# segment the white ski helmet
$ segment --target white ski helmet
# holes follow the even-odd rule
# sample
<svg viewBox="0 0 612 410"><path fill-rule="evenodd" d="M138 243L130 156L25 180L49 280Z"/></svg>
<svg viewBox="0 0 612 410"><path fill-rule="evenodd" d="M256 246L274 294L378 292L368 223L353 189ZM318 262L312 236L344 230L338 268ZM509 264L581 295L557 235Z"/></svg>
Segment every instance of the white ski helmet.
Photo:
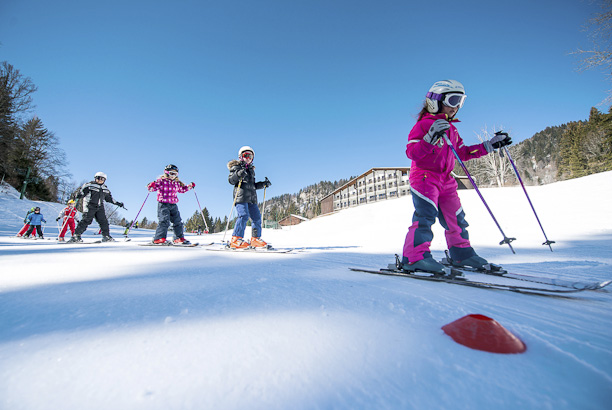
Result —
<svg viewBox="0 0 612 410"><path fill-rule="evenodd" d="M464 94L463 98L458 105L460 109L465 98L465 92L464 87L461 83L455 80L442 80L433 84L426 96L427 110L433 114L438 113L440 108L438 101L444 100L444 94L451 93L457 93Z"/></svg>
<svg viewBox="0 0 612 410"><path fill-rule="evenodd" d="M239 159L245 151L250 151L253 155L254 156L254 150L249 146L242 146L239 151L238 155Z"/></svg>
<svg viewBox="0 0 612 410"><path fill-rule="evenodd" d="M97 172L94 177L94 179L100 177L105 179L105 180L107 179L107 175L105 173L101 172Z"/></svg>

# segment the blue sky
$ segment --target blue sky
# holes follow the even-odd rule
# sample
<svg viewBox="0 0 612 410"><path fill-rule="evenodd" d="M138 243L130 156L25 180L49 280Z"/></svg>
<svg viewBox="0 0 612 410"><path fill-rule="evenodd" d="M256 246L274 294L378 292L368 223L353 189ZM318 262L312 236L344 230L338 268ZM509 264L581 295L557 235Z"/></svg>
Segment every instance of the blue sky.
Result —
<svg viewBox="0 0 612 410"><path fill-rule="evenodd" d="M146 187L170 162L179 166L183 182L196 182L197 196L216 218L229 214L233 189L227 182L227 164L244 144L254 147L258 179L269 178L273 184L265 194L269 197L293 192L321 180L336 180L359 174L374 166L409 166L404 150L407 138L429 87L437 80L449 78L463 82L468 98L457 116L463 122L457 127L467 144L477 143L476 133L485 127L503 127L519 142L550 126L588 118L590 108L602 102L611 87L601 69L578 73L577 57L568 54L579 47L591 47L583 25L600 9L589 1L574 0L501 2L478 0L432 2L320 0L205 1L109 0L103 2L22 0L0 1L0 61L8 61L37 84L34 113L59 137L75 181L89 180L97 170L106 172L113 197L126 203L125 218L134 218L147 194ZM179 205L184 220L198 208L192 192L181 195ZM156 219L156 199L150 196L141 216Z"/></svg>

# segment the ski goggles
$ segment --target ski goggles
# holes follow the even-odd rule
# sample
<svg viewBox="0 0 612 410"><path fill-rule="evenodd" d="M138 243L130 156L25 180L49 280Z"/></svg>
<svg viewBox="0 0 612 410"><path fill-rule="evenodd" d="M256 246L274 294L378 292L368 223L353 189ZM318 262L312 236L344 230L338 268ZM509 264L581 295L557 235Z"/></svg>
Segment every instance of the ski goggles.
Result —
<svg viewBox="0 0 612 410"><path fill-rule="evenodd" d="M460 108L462 107L467 96L462 93L455 93L437 94L430 92L426 96L426 97L433 100L441 101L445 105L454 108Z"/></svg>
<svg viewBox="0 0 612 410"><path fill-rule="evenodd" d="M253 153L249 152L244 152L241 157L245 159L253 159Z"/></svg>
<svg viewBox="0 0 612 410"><path fill-rule="evenodd" d="M166 171L166 173L170 176L178 176L178 172L176 171Z"/></svg>
<svg viewBox="0 0 612 410"><path fill-rule="evenodd" d="M106 178L99 176L95 177L96 181L97 180L105 181L106 179Z"/></svg>

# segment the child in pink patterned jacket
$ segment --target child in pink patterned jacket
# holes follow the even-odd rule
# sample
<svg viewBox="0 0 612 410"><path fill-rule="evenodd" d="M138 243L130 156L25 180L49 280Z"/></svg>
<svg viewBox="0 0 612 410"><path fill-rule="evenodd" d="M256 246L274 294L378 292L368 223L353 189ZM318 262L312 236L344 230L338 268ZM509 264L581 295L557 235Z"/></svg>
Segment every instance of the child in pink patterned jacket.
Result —
<svg viewBox="0 0 612 410"><path fill-rule="evenodd" d="M425 271L443 274L443 265L434 260L430 252L430 247L433 236L431 228L437 217L445 230L445 236L451 259L458 266L466 266L481 268L489 262L477 255L470 244L465 217L457 192L457 183L451 173L455 165L455 157L445 138L447 136L462 161L486 155L496 149L512 143L510 137L501 135L477 145L465 146L454 124L459 121L454 118L466 97L463 85L456 80L443 80L435 83L426 95L426 102L418 117L418 121L409 134L406 154L412 161L409 178L411 192L415 210L403 249L402 268L407 271Z"/></svg>
<svg viewBox="0 0 612 410"><path fill-rule="evenodd" d="M171 222L173 226L174 236L175 237L173 243L187 245L191 243L184 238L184 230L183 225L177 204L178 200L177 193L184 193L195 187L195 183L186 185L178 179L178 168L171 164L165 167L164 175L160 176L157 180L148 184L147 187L150 192L158 191L157 197L158 205L158 224L153 241L156 244L162 244L166 243L166 236Z"/></svg>

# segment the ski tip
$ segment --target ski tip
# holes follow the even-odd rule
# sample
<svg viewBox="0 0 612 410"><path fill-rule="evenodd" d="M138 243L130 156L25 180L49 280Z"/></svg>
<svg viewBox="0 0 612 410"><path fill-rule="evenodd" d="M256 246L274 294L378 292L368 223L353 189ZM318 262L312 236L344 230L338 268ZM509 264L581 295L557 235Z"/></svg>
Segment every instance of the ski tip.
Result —
<svg viewBox="0 0 612 410"><path fill-rule="evenodd" d="M599 289L603 288L607 286L611 283L612 283L612 280L606 280L608 281L601 282L599 285Z"/></svg>

